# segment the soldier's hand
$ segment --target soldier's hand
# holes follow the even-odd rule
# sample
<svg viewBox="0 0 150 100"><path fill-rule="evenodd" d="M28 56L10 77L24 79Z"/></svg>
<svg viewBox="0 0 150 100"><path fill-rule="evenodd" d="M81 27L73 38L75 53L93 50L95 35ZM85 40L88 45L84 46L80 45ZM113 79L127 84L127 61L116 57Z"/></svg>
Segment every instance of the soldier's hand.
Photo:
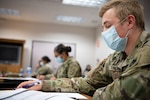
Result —
<svg viewBox="0 0 150 100"><path fill-rule="evenodd" d="M39 84L34 85L26 89L33 90L41 90L42 88L43 83L41 82L39 82ZM38 81L25 81L27 82L22 82L22 83L18 85L16 89L25 87L26 86L30 84L33 84Z"/></svg>
<svg viewBox="0 0 150 100"><path fill-rule="evenodd" d="M56 80L56 78L57 77L53 76L49 79L52 80Z"/></svg>
<svg viewBox="0 0 150 100"><path fill-rule="evenodd" d="M45 78L45 76L43 75L37 75L37 77L36 78L40 80L44 80Z"/></svg>

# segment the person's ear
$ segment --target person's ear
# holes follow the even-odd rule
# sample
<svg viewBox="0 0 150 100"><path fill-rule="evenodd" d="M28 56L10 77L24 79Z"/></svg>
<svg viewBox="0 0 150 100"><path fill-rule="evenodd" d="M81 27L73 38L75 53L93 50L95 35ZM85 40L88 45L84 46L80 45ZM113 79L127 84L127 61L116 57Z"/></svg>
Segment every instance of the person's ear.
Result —
<svg viewBox="0 0 150 100"><path fill-rule="evenodd" d="M134 15L128 15L127 20L128 24L128 28L129 30L133 28L135 26L136 22Z"/></svg>
<svg viewBox="0 0 150 100"><path fill-rule="evenodd" d="M63 52L62 55L65 55L67 53Z"/></svg>
<svg viewBox="0 0 150 100"><path fill-rule="evenodd" d="M61 58L64 58L65 56L65 52L62 52L60 55Z"/></svg>

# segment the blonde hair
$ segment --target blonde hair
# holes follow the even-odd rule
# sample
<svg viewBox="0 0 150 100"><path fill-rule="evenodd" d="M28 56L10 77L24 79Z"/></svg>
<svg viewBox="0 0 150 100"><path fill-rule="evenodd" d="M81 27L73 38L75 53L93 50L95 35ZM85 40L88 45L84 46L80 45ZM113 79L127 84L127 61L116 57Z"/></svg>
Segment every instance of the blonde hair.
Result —
<svg viewBox="0 0 150 100"><path fill-rule="evenodd" d="M136 26L142 30L145 30L145 25L144 18L143 7L135 0L111 0L111 1L103 5L100 10L99 15L101 17L103 17L104 13L108 10L112 8L116 9L115 10L116 16L117 17L121 20L125 18L129 15L133 15L135 18L136 22Z"/></svg>

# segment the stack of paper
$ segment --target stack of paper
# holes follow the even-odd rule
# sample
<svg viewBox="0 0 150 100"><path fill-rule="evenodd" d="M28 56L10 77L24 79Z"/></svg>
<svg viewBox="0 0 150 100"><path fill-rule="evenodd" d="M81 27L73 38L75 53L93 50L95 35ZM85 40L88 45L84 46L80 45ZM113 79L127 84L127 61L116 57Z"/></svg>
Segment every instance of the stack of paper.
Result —
<svg viewBox="0 0 150 100"><path fill-rule="evenodd" d="M31 90L20 88L20 89L8 91L3 93L0 93L0 100L72 100L76 99L81 100L87 100L87 98L82 95L78 93L60 93L52 92L54 93L50 92L44 92Z"/></svg>

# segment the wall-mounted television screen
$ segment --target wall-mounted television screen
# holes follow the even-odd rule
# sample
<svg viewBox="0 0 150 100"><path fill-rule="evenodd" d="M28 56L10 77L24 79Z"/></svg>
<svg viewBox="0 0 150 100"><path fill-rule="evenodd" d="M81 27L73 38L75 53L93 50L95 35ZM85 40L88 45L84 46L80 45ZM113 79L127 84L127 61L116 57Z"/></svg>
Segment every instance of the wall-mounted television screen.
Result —
<svg viewBox="0 0 150 100"><path fill-rule="evenodd" d="M3 64L20 64L21 54L21 46L20 45L8 44L4 43L6 44L0 43L0 63Z"/></svg>

